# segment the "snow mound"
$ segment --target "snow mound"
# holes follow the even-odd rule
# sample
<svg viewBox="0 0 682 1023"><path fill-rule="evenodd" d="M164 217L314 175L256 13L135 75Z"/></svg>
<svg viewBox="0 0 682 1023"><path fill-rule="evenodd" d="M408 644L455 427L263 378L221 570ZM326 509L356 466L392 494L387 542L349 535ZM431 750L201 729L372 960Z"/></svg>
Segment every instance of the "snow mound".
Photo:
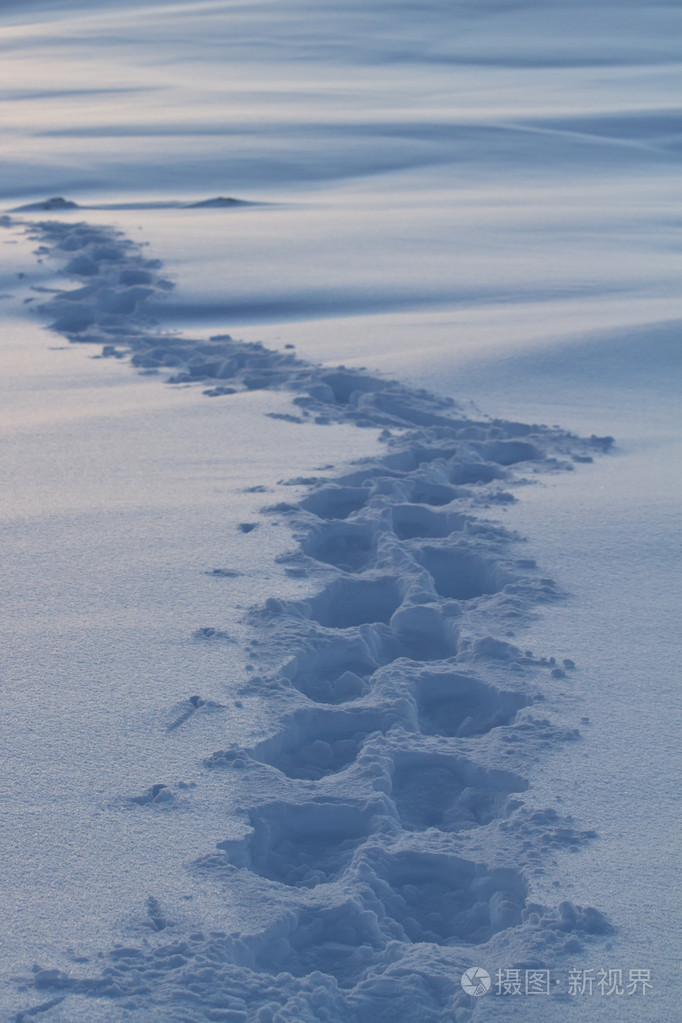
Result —
<svg viewBox="0 0 682 1023"><path fill-rule="evenodd" d="M69 210L79 208L77 203L67 200L62 197L54 197L46 200L17 207L10 212L50 211Z"/></svg>
<svg viewBox="0 0 682 1023"><path fill-rule="evenodd" d="M193 209L204 208L218 208L231 207L248 204L244 200L240 200L232 197L224 197L220 196L203 200L188 204L186 204L187 208Z"/></svg>

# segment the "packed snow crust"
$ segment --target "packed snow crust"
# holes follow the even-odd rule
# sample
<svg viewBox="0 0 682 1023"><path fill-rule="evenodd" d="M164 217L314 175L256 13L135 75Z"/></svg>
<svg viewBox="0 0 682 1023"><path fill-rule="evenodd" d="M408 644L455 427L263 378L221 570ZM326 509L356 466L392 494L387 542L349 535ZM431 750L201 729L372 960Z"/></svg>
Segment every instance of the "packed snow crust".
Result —
<svg viewBox="0 0 682 1023"><path fill-rule="evenodd" d="M338 475L287 481L305 489L301 498L262 509L290 525L296 546L280 560L288 575L311 582L308 596L298 601L273 596L247 613L257 674L244 681L242 692L269 704L277 729L256 744L207 750L199 755L207 776L220 777L244 809L237 833L234 822L186 869L214 886L217 897L257 911L250 926L228 933L199 920L192 931L168 920L155 897L140 909L147 937L103 951L100 965L83 964L68 972L40 963L24 981L42 1000L15 1017L18 1022L63 1004L66 1020L82 999L151 1020L303 1023L307 1021L466 1020L485 1010L460 987L461 972L484 953L486 963L543 968L608 935L612 927L597 909L568 902L549 908L530 900L530 883L557 851L575 849L595 836L553 809L529 811L522 798L537 758L580 735L556 727L543 712L543 679L575 671L573 661L536 656L511 642L542 606L562 599L560 589L524 554L523 539L487 517L515 499L509 487L569 469L610 449L611 437L581 439L556 428L466 416L453 401L356 369L326 367L223 334L200 342L158 330L148 307L170 289L161 265L119 232L89 223L52 220L26 224L40 258L79 285L51 290L39 310L56 332L178 385L200 384L209 397L227 402L238 392L272 388L292 394L290 419L309 429L340 421L379 429L384 453L338 470ZM157 782L131 800L139 807L173 809L176 793ZM195 695L168 721L171 732L208 705ZM227 634L197 622L195 641L231 645ZM228 584L233 572L216 567L211 573Z"/></svg>

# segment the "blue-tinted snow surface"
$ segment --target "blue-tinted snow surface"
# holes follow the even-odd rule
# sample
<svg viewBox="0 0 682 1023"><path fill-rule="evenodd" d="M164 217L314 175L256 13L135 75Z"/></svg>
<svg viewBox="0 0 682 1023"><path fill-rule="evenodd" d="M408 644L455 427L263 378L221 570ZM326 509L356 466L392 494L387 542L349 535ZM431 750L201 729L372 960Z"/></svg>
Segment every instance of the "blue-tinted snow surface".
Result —
<svg viewBox="0 0 682 1023"><path fill-rule="evenodd" d="M466 416L451 400L358 370L310 364L294 355L219 334L204 342L155 330L145 307L168 287L160 264L119 232L81 222L37 221L26 227L45 261L57 261L78 286L46 294L38 307L56 332L181 385L199 383L208 397L225 403L246 392L275 389L292 393L291 413L275 413L309 431L337 421L381 429L382 452L346 468L339 476L290 480L305 496L262 509L288 523L296 538L295 549L278 558L288 574L311 580L310 595L295 601L274 595L248 612L252 676L242 684L242 696L264 700L274 721L269 735L249 746L235 743L203 753L203 772L219 778L238 804L239 837L207 836L206 852L187 865L188 884L209 882L217 896L244 910L258 905L255 921L231 932L169 922L157 895L139 908L150 934L127 945L102 949L100 964L82 963L64 971L39 962L22 986L47 996L46 1009L108 999L143 1019L283 1019L469 1018L476 1003L458 983L475 950L492 968L522 957L529 967L547 971L613 930L600 911L564 900L549 908L530 899L530 883L556 849L578 848L595 836L553 808L529 810L522 799L534 763L544 752L579 739L579 732L562 730L543 713L542 678L564 678L574 670L572 661L536 656L511 641L540 607L560 600L560 591L523 552L521 539L488 518L515 498L507 487L542 474L566 471L609 452L611 437L579 438L558 429ZM137 812L171 812L187 798L187 787L157 782L126 799ZM167 733L182 728L196 715L219 714L226 706L194 693L168 713ZM192 638L230 654L233 637L219 625L197 625ZM237 573L218 567L207 572L225 581ZM243 534L257 530L258 521L239 524Z"/></svg>
<svg viewBox="0 0 682 1023"><path fill-rule="evenodd" d="M54 876L37 856L15 857L16 835L41 836L41 789L7 816L12 916L36 953L34 966L9 958L8 1004L15 1018L57 1021L342 1021L603 1018L658 1023L675 1011L670 949L665 948L666 991L655 971L671 930L653 897L636 945L619 945L619 902L606 921L595 880L603 848L589 798L559 800L587 764L594 734L578 706L568 724L543 703L584 689L586 647L638 642L625 617L576 636L600 602L539 634L567 647L528 652L522 632L544 608L556 624L566 579L548 580L521 539L498 521L532 482L549 481L565 493L605 461L608 443L525 422L569 422L579 433L605 432L649 414L635 383L672 398L679 329L678 8L662 3L352 3L35 3L3 5L4 137L1 192L15 228L29 225L39 262L27 290L10 229L1 285L65 337L138 369L143 380L170 379L219 413L233 402L252 431L257 408L282 471L278 499L254 503L222 477L230 534L245 541L263 573L255 603L245 562L222 558L222 530L205 542L216 558L200 566L202 612L178 604L182 565L175 564L168 602L131 627L134 606L117 609L104 648L116 664L116 628L149 647L145 712L158 719L158 744L145 750L133 784L110 777L96 839L112 834L106 866L120 884L123 921L101 906L77 893L73 917L89 906L82 946L60 947L58 906L69 905L65 846L56 841ZM565 984L571 966L654 967L655 995L536 998L469 998L458 983L463 968L554 968ZM381 441L370 458L292 478L292 432L331 438L330 424ZM605 772L641 872L652 862L645 799L630 804L622 748L607 734ZM53 735L49 698L30 751L40 785L61 756L57 737L105 733L86 692ZM139 521L123 455L96 435L91 462L112 457L109 528L151 537L165 528L148 513ZM88 560L52 519L36 555L66 586L67 607L74 606ZM162 517L186 516L188 530L204 529L191 451L174 432L187 484L171 512L172 486L159 502ZM669 842L661 820L671 790L662 738L656 757L638 753L638 784L661 796L655 833ZM51 678L67 677L69 644L48 628L32 640ZM153 662L182 620L183 677L155 678ZM624 600L604 558L593 558L591 577L610 607ZM576 867L568 901L562 864L570 850L593 866L587 899ZM9 533L28 557L35 540L28 497ZM56 452L36 493L49 507L51 472L70 476L68 452ZM201 436L235 452L242 436L226 410L228 427ZM131 834L149 836L147 857L162 864L152 884ZM603 656L608 681L586 674L619 701L619 674ZM47 571L42 597L58 621L59 587ZM623 481L609 493L614 524L629 498ZM449 395L475 398L500 420L462 409ZM78 766L73 799L90 800L87 768ZM288 554L271 541L274 522L292 530ZM572 585L579 588L582 547L568 556ZM75 667L77 679L98 672L100 655ZM546 561L563 541L546 526ZM133 720L115 714L122 746ZM122 526L113 473L129 513ZM642 698L631 678L620 700ZM576 418L571 401L579 391L587 408ZM96 739L87 737L85 763L93 764ZM97 579L92 599L99 602L108 580ZM662 681L667 718L675 698ZM608 875L622 876L622 859L608 864ZM644 737L656 744L655 711ZM651 536L672 537L656 519Z"/></svg>

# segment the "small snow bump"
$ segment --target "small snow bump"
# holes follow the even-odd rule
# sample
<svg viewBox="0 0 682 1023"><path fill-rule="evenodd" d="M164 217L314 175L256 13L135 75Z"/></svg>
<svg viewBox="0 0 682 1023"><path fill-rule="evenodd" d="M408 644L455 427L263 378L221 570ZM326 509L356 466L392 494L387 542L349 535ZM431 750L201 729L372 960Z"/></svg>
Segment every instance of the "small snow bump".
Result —
<svg viewBox="0 0 682 1023"><path fill-rule="evenodd" d="M241 200L231 197L226 197L218 196L188 204L184 207L188 209L215 208L220 208L231 207L248 204L245 200Z"/></svg>
<svg viewBox="0 0 682 1023"><path fill-rule="evenodd" d="M72 201L64 199L63 197L52 197L52 198L34 203L28 204L15 208L12 212L50 211L55 211L73 209L78 208L78 204Z"/></svg>

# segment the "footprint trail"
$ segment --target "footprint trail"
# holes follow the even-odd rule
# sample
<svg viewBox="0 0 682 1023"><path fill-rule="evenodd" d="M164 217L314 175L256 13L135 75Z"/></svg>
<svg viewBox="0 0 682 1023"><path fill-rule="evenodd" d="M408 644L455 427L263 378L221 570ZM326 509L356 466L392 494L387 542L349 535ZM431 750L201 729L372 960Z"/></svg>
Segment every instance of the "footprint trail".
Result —
<svg viewBox="0 0 682 1023"><path fill-rule="evenodd" d="M524 555L523 540L487 518L511 500L518 481L569 469L609 450L612 438L581 439L556 428L466 416L453 401L360 370L315 366L292 355L218 335L206 342L162 333L145 310L150 300L169 289L160 264L116 231L83 223L47 221L28 225L42 258L52 261L80 286L51 296L39 307L54 329L75 343L89 343L175 383L199 383L210 398L227 401L238 391L271 388L288 391L301 424L348 422L379 429L380 454L340 470L335 479L292 481L307 486L302 499L262 511L289 525L295 546L281 561L286 573L310 578L310 596L296 601L273 597L248 613L257 675L244 680L244 693L259 696L272 710L272 733L254 746L196 750L206 778L240 795L241 833L207 835L205 854L187 866L188 878L208 882L234 907L259 907L246 927L229 933L198 922L192 929L177 923L106 953L101 971L85 965L67 973L37 966L29 982L40 1000L33 1013L71 998L109 999L137 1019L192 1023L215 1019L235 1023L468 1021L480 1010L458 983L463 970L480 961L491 970L521 961L546 968L612 930L598 910L565 902L549 908L531 901L532 884L560 849L576 848L595 836L552 810L529 810L524 801L538 756L579 736L557 728L543 711L543 679L570 675L574 662L536 657L514 640L543 605L561 600L561 590ZM208 710L197 696L175 710L169 732ZM229 658L229 638L197 623L196 641L221 642ZM168 796L158 783L134 801L142 805ZM206 567L207 575L233 577L235 571Z"/></svg>

